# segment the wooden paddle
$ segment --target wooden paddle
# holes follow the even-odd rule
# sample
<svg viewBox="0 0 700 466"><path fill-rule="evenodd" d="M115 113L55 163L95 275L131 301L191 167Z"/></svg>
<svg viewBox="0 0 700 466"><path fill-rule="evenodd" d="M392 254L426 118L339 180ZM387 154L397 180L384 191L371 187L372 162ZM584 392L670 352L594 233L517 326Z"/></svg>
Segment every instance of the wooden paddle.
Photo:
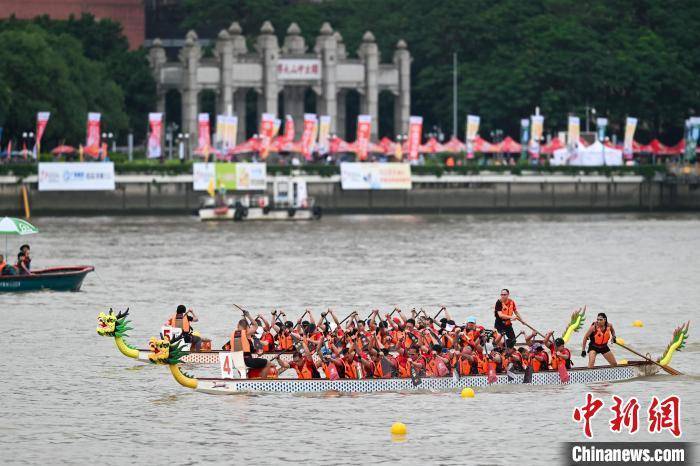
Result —
<svg viewBox="0 0 700 466"><path fill-rule="evenodd" d="M683 373L674 369L669 366L665 366L654 360L650 358L645 356L622 343L616 340L615 344L644 359L647 361L652 363L658 366L668 373L672 375L683 375Z"/></svg>

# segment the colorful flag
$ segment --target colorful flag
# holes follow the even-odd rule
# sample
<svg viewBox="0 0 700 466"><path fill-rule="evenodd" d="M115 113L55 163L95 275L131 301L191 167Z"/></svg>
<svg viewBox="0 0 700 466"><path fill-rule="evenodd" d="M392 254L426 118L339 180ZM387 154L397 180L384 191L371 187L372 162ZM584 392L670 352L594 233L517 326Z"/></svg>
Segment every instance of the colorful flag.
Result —
<svg viewBox="0 0 700 466"><path fill-rule="evenodd" d="M633 144L634 134L636 130L637 122L637 118L627 117L626 122L624 139L623 146L623 154L625 158L629 160L633 158Z"/></svg>
<svg viewBox="0 0 700 466"><path fill-rule="evenodd" d="M409 119L409 125L407 139L407 151L410 162L418 159L419 153L419 148L421 143L423 118L419 116L411 116ZM401 141L396 141L399 146Z"/></svg>
<svg viewBox="0 0 700 466"><path fill-rule="evenodd" d="M578 144L580 136L580 121L579 117L573 116L569 116L568 120L567 143L570 148L575 148Z"/></svg>
<svg viewBox="0 0 700 466"><path fill-rule="evenodd" d="M150 132L148 140L148 158L158 158L162 156L161 138L163 113L149 113L149 118Z"/></svg>
<svg viewBox="0 0 700 466"><path fill-rule="evenodd" d="M235 147L237 142L238 122L238 117L233 115L225 116L225 124L223 144L223 148L225 152Z"/></svg>
<svg viewBox="0 0 700 466"><path fill-rule="evenodd" d="M100 146L100 124L101 114L92 112L88 113L87 130L86 141L85 148L89 148L98 151Z"/></svg>
<svg viewBox="0 0 700 466"><path fill-rule="evenodd" d="M476 138L479 129L480 123L480 117L476 115L468 115L466 128L465 141L467 149L467 158L472 159L474 156L474 141Z"/></svg>
<svg viewBox="0 0 700 466"><path fill-rule="evenodd" d="M317 116L314 114L304 114L304 123L301 144L302 146L301 151L306 160L311 160L311 155L314 149L314 145L317 125Z"/></svg>
<svg viewBox="0 0 700 466"><path fill-rule="evenodd" d="M226 129L226 125L227 123L225 115L216 115L215 139L215 144L218 149L223 149Z"/></svg>
<svg viewBox="0 0 700 466"><path fill-rule="evenodd" d="M364 161L368 158L369 148L369 141L371 130L371 126L372 120L371 115L358 115L356 135L356 153L360 161Z"/></svg>
<svg viewBox="0 0 700 466"><path fill-rule="evenodd" d="M50 117L50 112L38 112L37 114L35 146L34 149L35 159L40 152L41 142L46 127Z"/></svg>
<svg viewBox="0 0 700 466"><path fill-rule="evenodd" d="M291 143L294 139L295 134L294 118L290 115L286 115L285 118L284 137L284 141L287 143Z"/></svg>
<svg viewBox="0 0 700 466"><path fill-rule="evenodd" d="M278 135L281 127L281 120L277 118L275 118L274 122L274 126L273 137Z"/></svg>
<svg viewBox="0 0 700 466"><path fill-rule="evenodd" d="M321 115L319 124L318 145L318 150L319 154L326 155L329 151L329 141L331 121L331 117L327 115Z"/></svg>
<svg viewBox="0 0 700 466"><path fill-rule="evenodd" d="M608 119L606 118L598 118L596 119L597 131L597 137L599 141L603 142L605 138L605 132L608 121Z"/></svg>
<svg viewBox="0 0 700 466"><path fill-rule="evenodd" d="M275 115L270 113L263 113L261 120L260 129L260 154L263 160L265 160L269 154L269 152L274 132L275 119Z"/></svg>
<svg viewBox="0 0 700 466"><path fill-rule="evenodd" d="M521 121L520 144L521 142L521 160L525 160L527 155L527 149L529 141L529 132L530 120L524 117Z"/></svg>
<svg viewBox="0 0 700 466"><path fill-rule="evenodd" d="M202 152L207 160L211 149L211 141L210 128L209 113L200 113L198 116L198 150Z"/></svg>
<svg viewBox="0 0 700 466"><path fill-rule="evenodd" d="M531 115L531 135L529 147L529 152L533 159L538 159L540 152L540 140L542 139L543 129L543 125L544 117L541 115Z"/></svg>

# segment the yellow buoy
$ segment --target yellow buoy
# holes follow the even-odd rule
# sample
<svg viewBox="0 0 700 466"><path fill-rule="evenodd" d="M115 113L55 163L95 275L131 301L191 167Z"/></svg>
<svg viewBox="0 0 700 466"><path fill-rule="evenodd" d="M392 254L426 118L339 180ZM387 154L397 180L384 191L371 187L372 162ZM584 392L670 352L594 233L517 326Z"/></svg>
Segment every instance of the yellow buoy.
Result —
<svg viewBox="0 0 700 466"><path fill-rule="evenodd" d="M636 320L631 324L635 327L640 328L644 326L643 322L640 320Z"/></svg>
<svg viewBox="0 0 700 466"><path fill-rule="evenodd" d="M623 345L627 343L625 341L624 339L620 337L616 337L616 341L621 344Z"/></svg>
<svg viewBox="0 0 700 466"><path fill-rule="evenodd" d="M461 392L461 397L464 398L473 398L475 395L475 393L473 389L468 387L466 388L464 388Z"/></svg>
<svg viewBox="0 0 700 466"><path fill-rule="evenodd" d="M618 362L619 365L626 365L628 364L628 360L627 359L623 359Z"/></svg>
<svg viewBox="0 0 700 466"><path fill-rule="evenodd" d="M405 424L400 422L397 422L391 425L391 434L394 435L405 435L407 432L407 428Z"/></svg>

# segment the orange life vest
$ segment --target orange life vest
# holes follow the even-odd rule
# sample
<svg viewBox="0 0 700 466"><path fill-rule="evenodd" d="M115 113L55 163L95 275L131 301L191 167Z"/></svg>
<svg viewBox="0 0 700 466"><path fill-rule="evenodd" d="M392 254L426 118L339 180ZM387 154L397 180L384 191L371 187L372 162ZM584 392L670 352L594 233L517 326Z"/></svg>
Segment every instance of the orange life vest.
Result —
<svg viewBox="0 0 700 466"><path fill-rule="evenodd" d="M545 360L541 361L532 355L531 360L532 368L534 372L538 372L541 370L546 370L548 367L549 359L546 352L541 352L544 356Z"/></svg>
<svg viewBox="0 0 700 466"><path fill-rule="evenodd" d="M283 351L287 351L292 349L293 347L293 341L291 335L287 335L279 334L278 337L278 344L279 350Z"/></svg>
<svg viewBox="0 0 700 466"><path fill-rule="evenodd" d="M507 316L512 316L516 308L515 302L512 299L508 298L505 303L501 302L501 313ZM512 325L511 319L503 319L497 314L500 314L496 311L496 318L501 321L504 325L508 326Z"/></svg>
<svg viewBox="0 0 700 466"><path fill-rule="evenodd" d="M238 351L242 351L245 353L251 353L250 343L247 336L247 332L244 330L234 330L230 336L230 351L236 352Z"/></svg>
<svg viewBox="0 0 700 466"><path fill-rule="evenodd" d="M261 343L263 347L263 351L266 352L272 351L274 346L274 339L270 332L265 332L262 336L260 340Z"/></svg>
<svg viewBox="0 0 700 466"><path fill-rule="evenodd" d="M429 360L426 360L426 374L429 376L437 377L439 375L437 365L436 358L434 357Z"/></svg>
<svg viewBox="0 0 700 466"><path fill-rule="evenodd" d="M551 368L557 370L560 363L564 363L567 368L570 367L570 351L566 348L559 349L561 350L559 351L567 354L568 358L561 358L556 355L556 351L553 347L552 351Z"/></svg>
<svg viewBox="0 0 700 466"><path fill-rule="evenodd" d="M7 264L7 263L4 259L1 263L0 261L0 273L1 275L3 271Z"/></svg>
<svg viewBox="0 0 700 466"><path fill-rule="evenodd" d="M410 366L408 363L408 358L404 357L398 357L400 358L396 358L399 376L401 378L405 378L410 377Z"/></svg>
<svg viewBox="0 0 700 466"><path fill-rule="evenodd" d="M343 364L345 369L345 378L352 379L358 379L357 372L355 365L355 361L351 361L349 364L346 360L343 360Z"/></svg>
<svg viewBox="0 0 700 466"><path fill-rule="evenodd" d="M339 379L339 375L336 367L334 363L327 363L323 362L322 365L326 378L326 379L331 380L335 380Z"/></svg>
<svg viewBox="0 0 700 466"><path fill-rule="evenodd" d="M313 378L313 373L305 359L301 364L295 364L294 367L295 370L299 379L303 379L305 380Z"/></svg>
<svg viewBox="0 0 700 466"><path fill-rule="evenodd" d="M595 331L592 337L593 341L596 346L602 346L608 343L611 337L611 333L609 328L606 324L604 332L596 325Z"/></svg>
<svg viewBox="0 0 700 466"><path fill-rule="evenodd" d="M173 314L168 321L168 325L173 327L182 329L183 333L190 333L190 323L188 318L186 314L183 314L181 318L177 318L177 314Z"/></svg>
<svg viewBox="0 0 700 466"><path fill-rule="evenodd" d="M458 371L461 376L465 376L471 374L471 364L469 360L465 357L459 357Z"/></svg>

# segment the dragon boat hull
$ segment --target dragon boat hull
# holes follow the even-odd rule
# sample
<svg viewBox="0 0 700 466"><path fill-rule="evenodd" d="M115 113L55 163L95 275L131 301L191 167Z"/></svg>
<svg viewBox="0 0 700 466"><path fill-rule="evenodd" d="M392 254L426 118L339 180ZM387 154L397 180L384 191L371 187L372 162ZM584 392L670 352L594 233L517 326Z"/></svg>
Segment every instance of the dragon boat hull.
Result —
<svg viewBox="0 0 700 466"><path fill-rule="evenodd" d="M310 380L288 379L227 379L197 378L195 390L202 393L222 395L244 393L318 393L329 392L352 393L402 392L407 391L450 391L470 387L480 387L523 384L524 373L516 373L513 380L509 380L508 375L500 374L494 383L489 384L486 375L475 375L458 378L450 376L444 377L423 377L418 384L409 378L347 380L349 379L335 380L318 379ZM570 379L566 384L584 384L600 382L618 382L645 376L651 376L658 372L658 367L650 363L640 361L614 367L602 366L591 369L585 368L570 369ZM557 371L545 371L532 374L532 385L563 385Z"/></svg>
<svg viewBox="0 0 700 466"><path fill-rule="evenodd" d="M76 292L80 290L84 279L87 274L95 269L91 266L76 266L72 267L58 267L32 271L32 275L13 275L0 277L0 292L16 292L37 291L45 289L56 291L71 291Z"/></svg>

